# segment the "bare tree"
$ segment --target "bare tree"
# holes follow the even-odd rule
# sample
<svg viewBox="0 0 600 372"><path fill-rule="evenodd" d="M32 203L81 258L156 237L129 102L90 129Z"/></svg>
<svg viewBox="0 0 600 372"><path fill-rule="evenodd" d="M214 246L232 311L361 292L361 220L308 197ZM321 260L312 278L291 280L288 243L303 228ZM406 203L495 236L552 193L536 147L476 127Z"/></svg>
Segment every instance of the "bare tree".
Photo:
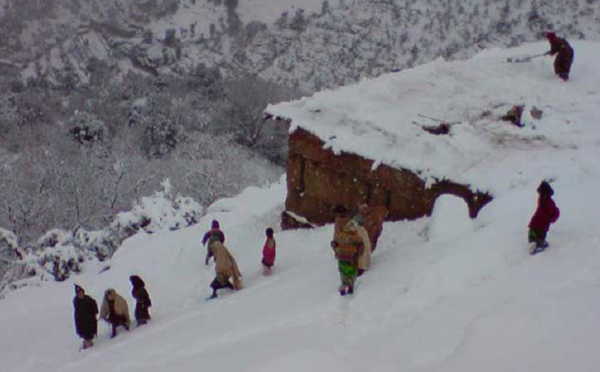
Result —
<svg viewBox="0 0 600 372"><path fill-rule="evenodd" d="M186 136L174 155L174 159L170 164L172 179L178 182L181 190L186 190L186 194L192 196L203 204L208 205L216 200L239 192L248 185L259 184L269 181L274 181L284 172L282 168L267 164L267 162L256 158L251 152L232 141L229 137L195 132Z"/></svg>
<svg viewBox="0 0 600 372"><path fill-rule="evenodd" d="M273 155L287 143L287 132L267 127L269 123L264 120L264 111L268 104L272 104L291 99L299 96L294 90L266 81L254 76L246 75L238 79L227 83L225 89L227 100L218 111L212 129L215 133L231 133L236 142L252 149L258 150L258 152L272 159L282 157L278 155Z"/></svg>

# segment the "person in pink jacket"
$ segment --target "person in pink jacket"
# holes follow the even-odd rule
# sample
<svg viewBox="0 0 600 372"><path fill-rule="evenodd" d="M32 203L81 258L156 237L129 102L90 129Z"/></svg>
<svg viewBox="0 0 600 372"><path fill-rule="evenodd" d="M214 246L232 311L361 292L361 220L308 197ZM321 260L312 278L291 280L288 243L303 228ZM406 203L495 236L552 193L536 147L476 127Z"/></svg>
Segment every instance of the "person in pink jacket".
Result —
<svg viewBox="0 0 600 372"><path fill-rule="evenodd" d="M263 275L270 275L271 273L272 267L274 264L276 256L276 242L274 238L274 232L272 228L267 228L265 232L266 236L266 240L263 247L262 254Z"/></svg>

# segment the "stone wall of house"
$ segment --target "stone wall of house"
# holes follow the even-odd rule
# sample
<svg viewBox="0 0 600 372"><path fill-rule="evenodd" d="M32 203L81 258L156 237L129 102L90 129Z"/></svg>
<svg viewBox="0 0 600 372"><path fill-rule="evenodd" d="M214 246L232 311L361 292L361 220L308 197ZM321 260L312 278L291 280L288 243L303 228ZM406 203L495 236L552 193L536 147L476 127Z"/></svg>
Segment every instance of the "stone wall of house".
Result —
<svg viewBox="0 0 600 372"><path fill-rule="evenodd" d="M383 164L373 171L372 166L373 162L356 155L344 153L336 155L330 150L323 150L324 142L304 129L297 129L289 136L289 151L287 167L287 187L286 210L303 217L312 224L318 225L333 222L334 216L331 208L337 204L341 204L354 211L359 204L366 203L372 206L385 206L389 209L388 220L416 219L431 214L437 197L443 194L451 194L463 198L469 207L470 216L474 218L482 207L493 198L488 194L470 190L468 186L457 184L450 181L442 181L427 189L423 180L410 171L392 168ZM282 217L282 228L308 227L307 223L296 223L285 211Z"/></svg>

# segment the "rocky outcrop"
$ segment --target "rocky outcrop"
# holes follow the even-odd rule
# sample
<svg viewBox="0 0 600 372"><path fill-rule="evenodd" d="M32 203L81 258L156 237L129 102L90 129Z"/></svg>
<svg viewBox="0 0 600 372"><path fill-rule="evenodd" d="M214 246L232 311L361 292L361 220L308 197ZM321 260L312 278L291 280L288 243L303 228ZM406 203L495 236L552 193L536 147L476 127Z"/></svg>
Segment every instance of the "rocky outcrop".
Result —
<svg viewBox="0 0 600 372"><path fill-rule="evenodd" d="M382 164L372 171L373 161L354 154L343 153L337 156L330 150L323 149L324 142L304 129L297 129L289 137L289 153L287 167L287 196L285 204L286 210L303 217L310 223L320 225L334 221L333 205L342 204L354 212L359 204L366 203L372 206L384 206L390 211L386 220L411 220L431 215L436 198L443 194L451 194L462 198L467 203L471 219L476 217L481 208L491 201L492 197L487 193L471 190L468 185L463 185L447 180L439 181L427 188L425 182L415 174L407 170L392 168ZM282 218L283 229L302 227L295 224L294 219Z"/></svg>

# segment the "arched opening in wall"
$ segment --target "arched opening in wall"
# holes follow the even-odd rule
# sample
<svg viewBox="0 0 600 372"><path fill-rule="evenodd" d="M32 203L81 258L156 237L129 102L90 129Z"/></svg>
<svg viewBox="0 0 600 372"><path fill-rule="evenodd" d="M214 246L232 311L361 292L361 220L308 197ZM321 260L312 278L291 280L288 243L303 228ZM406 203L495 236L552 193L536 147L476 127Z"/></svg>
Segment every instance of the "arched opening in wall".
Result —
<svg viewBox="0 0 600 372"><path fill-rule="evenodd" d="M466 202L460 197L450 194L441 194L435 201L432 213L428 224L427 235L429 240L448 240L457 238L473 231L473 225L474 223L469 214L469 208Z"/></svg>
<svg viewBox="0 0 600 372"><path fill-rule="evenodd" d="M458 184L448 180L444 180L433 185L430 191L433 198L438 198L442 195L449 194L462 198L468 206L469 214L470 218L476 218L480 210L486 205L494 199L489 193L476 190L474 191L470 190L469 186Z"/></svg>

